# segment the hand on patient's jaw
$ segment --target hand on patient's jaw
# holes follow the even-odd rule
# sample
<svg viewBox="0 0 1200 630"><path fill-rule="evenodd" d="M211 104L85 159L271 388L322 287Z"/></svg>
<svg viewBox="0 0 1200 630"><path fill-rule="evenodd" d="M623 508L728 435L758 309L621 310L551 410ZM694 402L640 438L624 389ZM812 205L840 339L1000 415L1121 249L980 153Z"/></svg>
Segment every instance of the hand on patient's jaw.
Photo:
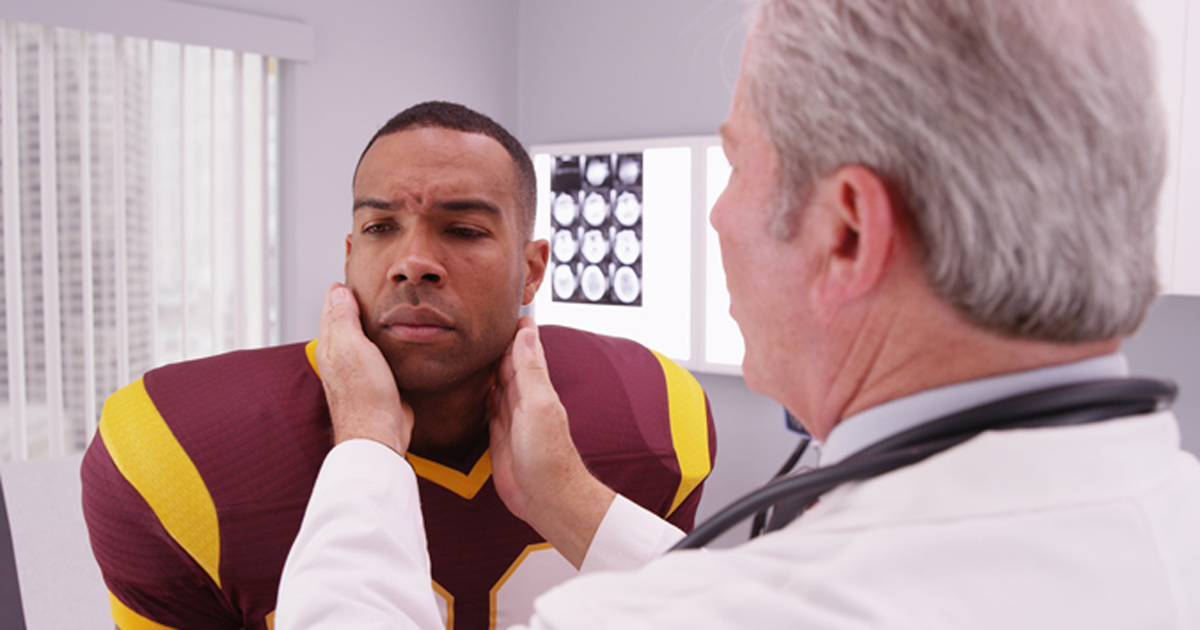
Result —
<svg viewBox="0 0 1200 630"><path fill-rule="evenodd" d="M527 522L577 568L581 565L593 537L616 494L588 472L571 439L566 412L551 384L536 326L530 317L521 318L517 334L499 365L495 386L489 396L490 443L494 482L498 493L510 511Z"/></svg>
<svg viewBox="0 0 1200 630"><path fill-rule="evenodd" d="M391 448L401 455L405 455L410 442L413 425L413 411L400 398L391 369L379 349L363 333L357 303L349 289L339 283L334 283L327 292L321 316L316 358L332 420L335 444L358 438L375 440Z"/></svg>

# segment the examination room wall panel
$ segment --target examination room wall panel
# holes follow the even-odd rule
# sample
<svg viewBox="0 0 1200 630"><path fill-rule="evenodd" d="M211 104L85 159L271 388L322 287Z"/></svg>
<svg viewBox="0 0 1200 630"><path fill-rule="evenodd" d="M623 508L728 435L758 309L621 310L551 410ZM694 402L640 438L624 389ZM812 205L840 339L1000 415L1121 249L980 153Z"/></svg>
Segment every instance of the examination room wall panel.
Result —
<svg viewBox="0 0 1200 630"><path fill-rule="evenodd" d="M520 92L518 97L520 138L528 145L586 141L715 134L727 112L746 30L744 14L748 4L740 0L606 0L602 2L563 2L559 0L521 0L519 51Z"/></svg>
<svg viewBox="0 0 1200 630"><path fill-rule="evenodd" d="M1173 409L1180 422L1183 447L1200 457L1200 296L1167 295L1159 298L1138 333L1126 342L1122 349L1129 361L1133 374L1171 379L1178 384L1180 391Z"/></svg>
<svg viewBox="0 0 1200 630"><path fill-rule="evenodd" d="M328 284L343 277L344 237L350 230L352 173L363 147L374 131L399 110L426 99L455 100L485 112L512 129L517 126L517 36L518 0L441 0L434 2L412 0L188 0L197 3L306 22L315 28L315 57L309 62L285 65L282 78L281 181L280 241L281 245L281 337L284 342L307 340L316 337L321 303Z"/></svg>

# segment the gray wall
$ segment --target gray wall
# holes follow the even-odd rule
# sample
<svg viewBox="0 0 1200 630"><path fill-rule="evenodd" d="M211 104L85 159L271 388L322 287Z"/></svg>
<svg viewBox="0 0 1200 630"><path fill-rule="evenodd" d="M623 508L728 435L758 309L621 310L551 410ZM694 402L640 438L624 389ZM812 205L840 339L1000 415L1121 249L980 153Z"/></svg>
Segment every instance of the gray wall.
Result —
<svg viewBox="0 0 1200 630"><path fill-rule="evenodd" d="M706 484L698 515L699 522L771 479L798 444L799 436L785 429L784 411L781 405L748 389L740 377L719 375L697 374L697 378L708 395L716 426L718 451L714 470ZM748 536L750 524L746 522L722 535L710 546L723 547L743 542Z"/></svg>
<svg viewBox="0 0 1200 630"><path fill-rule="evenodd" d="M1136 375L1152 376L1174 380L1181 388L1173 409L1180 421L1183 444L1187 450L1200 456L1200 296L1162 296L1151 311L1140 331L1123 345L1123 351L1129 360L1131 371Z"/></svg>
<svg viewBox="0 0 1200 630"><path fill-rule="evenodd" d="M521 0L519 58L519 135L526 144L714 134L727 113L745 32L744 3L739 0L607 0L600 2L549 0Z"/></svg>

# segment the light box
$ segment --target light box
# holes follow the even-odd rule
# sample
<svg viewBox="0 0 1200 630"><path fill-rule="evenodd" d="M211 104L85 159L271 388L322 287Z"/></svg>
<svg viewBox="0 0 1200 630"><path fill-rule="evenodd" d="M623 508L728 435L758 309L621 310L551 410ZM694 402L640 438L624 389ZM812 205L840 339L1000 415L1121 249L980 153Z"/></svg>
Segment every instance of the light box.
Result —
<svg viewBox="0 0 1200 630"><path fill-rule="evenodd" d="M534 237L549 240L551 252L545 280L531 310L539 323L563 325L633 339L696 371L740 374L741 338L728 313L728 304L715 236L706 220L713 201L723 188L729 171L720 150L717 136L542 145L531 148L538 184L538 209Z"/></svg>

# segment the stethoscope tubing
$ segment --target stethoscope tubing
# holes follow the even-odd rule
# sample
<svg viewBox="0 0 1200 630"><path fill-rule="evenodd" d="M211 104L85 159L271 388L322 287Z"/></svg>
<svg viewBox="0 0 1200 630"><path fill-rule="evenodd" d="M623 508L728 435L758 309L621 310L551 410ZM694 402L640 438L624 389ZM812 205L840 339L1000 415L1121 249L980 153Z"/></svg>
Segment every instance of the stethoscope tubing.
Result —
<svg viewBox="0 0 1200 630"><path fill-rule="evenodd" d="M920 461L964 442L986 431L1075 425L1152 412L1169 407L1177 392L1174 383L1152 379L1130 378L1096 380L1030 392L969 409L924 423L886 439L837 464L773 480L762 488L738 500L695 528L688 536L673 547L670 551L700 548L751 515L778 504L798 505L800 509L783 519L772 518L769 530L779 529L824 493L846 482L871 478Z"/></svg>

